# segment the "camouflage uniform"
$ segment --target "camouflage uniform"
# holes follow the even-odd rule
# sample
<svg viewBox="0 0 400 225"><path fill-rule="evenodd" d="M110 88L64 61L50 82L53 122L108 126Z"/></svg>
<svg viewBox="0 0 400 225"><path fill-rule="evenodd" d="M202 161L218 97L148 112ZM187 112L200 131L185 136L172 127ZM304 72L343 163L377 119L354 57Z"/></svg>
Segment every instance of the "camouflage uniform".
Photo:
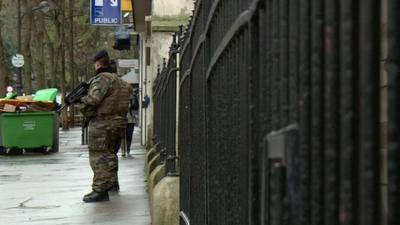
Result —
<svg viewBox="0 0 400 225"><path fill-rule="evenodd" d="M89 155L90 165L94 174L92 186L93 191L100 192L106 191L112 186L114 182L118 182L118 159L114 152L117 145L117 141L121 139L121 133L125 130L127 122L126 115L128 108L130 92L130 87L126 82L118 78L115 74L104 72L96 75L90 85L88 94L80 99L85 105L83 112L86 117L91 117L89 125Z"/></svg>

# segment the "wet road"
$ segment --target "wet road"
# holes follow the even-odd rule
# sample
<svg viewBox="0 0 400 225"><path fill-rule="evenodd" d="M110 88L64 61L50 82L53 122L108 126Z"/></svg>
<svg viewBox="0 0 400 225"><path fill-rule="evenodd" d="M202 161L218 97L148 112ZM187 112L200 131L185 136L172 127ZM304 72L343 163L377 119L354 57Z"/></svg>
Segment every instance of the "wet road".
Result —
<svg viewBox="0 0 400 225"><path fill-rule="evenodd" d="M98 203L82 203L82 196L90 191L92 175L88 160L87 147L80 145L80 128L65 132L60 132L60 152L56 154L45 155L38 153L28 153L22 156L0 156L0 225L89 225L93 224L100 225L150 225L150 219L148 201L148 196L145 190L145 180L143 172L144 156L144 151L139 144L139 134L136 130L131 157L119 158L120 165L119 174L121 190L117 193L110 193L110 202Z"/></svg>

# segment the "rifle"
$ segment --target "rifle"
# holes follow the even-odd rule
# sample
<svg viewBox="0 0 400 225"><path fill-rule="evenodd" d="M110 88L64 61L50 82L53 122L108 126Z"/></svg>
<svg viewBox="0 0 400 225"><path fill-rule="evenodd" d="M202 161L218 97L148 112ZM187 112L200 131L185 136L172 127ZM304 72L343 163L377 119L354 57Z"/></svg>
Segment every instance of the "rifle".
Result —
<svg viewBox="0 0 400 225"><path fill-rule="evenodd" d="M88 90L90 85L91 84L84 81L85 82L82 82L68 94L65 96L64 101L64 105L56 111L59 112L61 112L64 108L73 104L76 103L80 102L80 98L84 96L88 93Z"/></svg>

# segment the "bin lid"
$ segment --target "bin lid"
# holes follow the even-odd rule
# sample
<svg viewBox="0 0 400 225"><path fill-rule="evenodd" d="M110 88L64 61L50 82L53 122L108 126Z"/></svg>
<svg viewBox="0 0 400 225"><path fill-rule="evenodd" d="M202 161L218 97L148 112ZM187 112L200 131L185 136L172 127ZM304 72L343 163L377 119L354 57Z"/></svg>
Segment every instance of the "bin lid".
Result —
<svg viewBox="0 0 400 225"><path fill-rule="evenodd" d="M46 89L38 90L33 98L34 101L41 101L54 102L56 100L56 96L58 92L58 89L56 88L50 88Z"/></svg>

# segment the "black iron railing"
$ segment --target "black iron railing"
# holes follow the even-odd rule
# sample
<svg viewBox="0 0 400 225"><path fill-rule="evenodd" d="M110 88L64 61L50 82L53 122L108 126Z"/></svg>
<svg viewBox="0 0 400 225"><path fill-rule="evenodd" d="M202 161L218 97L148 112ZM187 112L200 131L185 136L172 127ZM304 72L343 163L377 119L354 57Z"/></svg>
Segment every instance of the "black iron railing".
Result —
<svg viewBox="0 0 400 225"><path fill-rule="evenodd" d="M176 121L177 109L177 75L178 69L177 65L179 45L177 40L181 32L173 35L173 38L169 53L169 58L168 63L164 57L164 60L162 70L159 65L157 76L154 83L154 118L155 138L156 148L160 155L160 161L166 165L166 175L176 175L176 163L177 159L176 148L176 130L177 125Z"/></svg>
<svg viewBox="0 0 400 225"><path fill-rule="evenodd" d="M400 2L388 0L388 34L389 52L387 62L389 95L388 106L389 123L388 136L388 165L382 164L386 139L380 135L385 129L380 122L382 113L380 80L384 75L381 65L381 41L384 36L381 32L381 1L329 0L293 0L197 0L193 17L174 45L180 50L179 63L179 87L167 82L176 79L176 59L173 54L158 76L156 84L155 129L160 150L166 149L170 156L178 149L180 161L180 190L181 224L204 225L266 224L271 225L335 225L384 224L387 219L390 225L400 223L396 212L399 207L400 168L399 119L400 35L398 23ZM179 100L178 136L176 138L176 105L168 108L169 104L175 104L177 89ZM388 170L388 193L384 182Z"/></svg>

